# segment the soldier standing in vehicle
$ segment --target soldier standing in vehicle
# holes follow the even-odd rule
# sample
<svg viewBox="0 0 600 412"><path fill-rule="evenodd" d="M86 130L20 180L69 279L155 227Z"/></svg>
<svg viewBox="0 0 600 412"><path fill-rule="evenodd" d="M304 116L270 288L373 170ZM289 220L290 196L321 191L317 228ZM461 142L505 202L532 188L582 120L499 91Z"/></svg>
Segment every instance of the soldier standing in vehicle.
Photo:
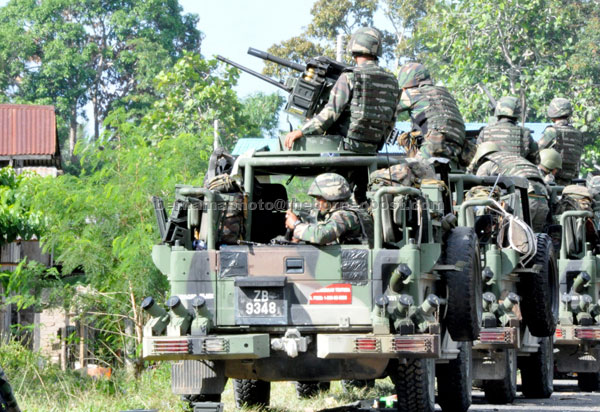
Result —
<svg viewBox="0 0 600 412"><path fill-rule="evenodd" d="M369 228L373 226L370 217L362 209L354 207L348 204L351 194L350 186L343 176L333 173L326 173L317 176L308 190L308 194L316 199L318 207L317 223L312 224L304 223L289 209L286 213L286 220L285 224L287 229L293 230L293 242L303 241L320 245L340 243L364 243L369 240Z"/></svg>
<svg viewBox="0 0 600 412"><path fill-rule="evenodd" d="M579 177L580 161L583 151L583 140L582 133L575 128L569 123L569 119L572 114L572 106L569 100L562 98L554 98L551 102L547 110L547 114L554 124L547 127L538 143L539 149L552 148L558 151L562 158L563 166L560 172L556 176L556 184L564 186L569 185L573 179Z"/></svg>
<svg viewBox="0 0 600 412"><path fill-rule="evenodd" d="M396 114L399 115L404 112L409 112L412 122L412 131L401 135L398 140L400 145L406 148L410 157L418 156L423 158L442 157L450 159L453 163L453 170L459 165L467 166L474 152L465 137L465 128L464 121L455 100L445 87L434 86L428 69L420 63L409 63L402 66L398 75L398 82L401 89L401 95Z"/></svg>
<svg viewBox="0 0 600 412"><path fill-rule="evenodd" d="M549 207L549 193L543 178L537 166L520 156L509 152L501 151L495 143L487 142L480 145L478 149L472 164L476 171L476 176L495 176L497 175L522 177L527 178L529 184L528 191L529 204L531 223L534 232L538 233L543 231L548 219Z"/></svg>
<svg viewBox="0 0 600 412"><path fill-rule="evenodd" d="M536 156L538 149L536 142L533 139L529 130L516 124L518 118L521 114L521 104L518 98L511 96L505 96L500 98L496 105L494 114L497 119L497 121L486 126L481 130L477 143L491 142L496 144L500 150L521 156L532 162L537 163Z"/></svg>
<svg viewBox="0 0 600 412"><path fill-rule="evenodd" d="M376 153L378 149L395 125L395 111L399 93L396 77L378 66L378 57L382 54L381 33L376 28L360 28L353 34L348 45L348 52L351 53L356 66L345 71L337 80L330 93L329 101L319 114L309 120L299 129L286 134L285 145L290 150L295 141L305 136L313 137L324 134L343 136L344 149L360 153Z"/></svg>
<svg viewBox="0 0 600 412"><path fill-rule="evenodd" d="M555 175L559 172L562 167L562 159L560 155L556 150L552 149L545 149L540 151L539 155L540 157L540 163L538 164L538 168L543 177L546 184L555 184Z"/></svg>

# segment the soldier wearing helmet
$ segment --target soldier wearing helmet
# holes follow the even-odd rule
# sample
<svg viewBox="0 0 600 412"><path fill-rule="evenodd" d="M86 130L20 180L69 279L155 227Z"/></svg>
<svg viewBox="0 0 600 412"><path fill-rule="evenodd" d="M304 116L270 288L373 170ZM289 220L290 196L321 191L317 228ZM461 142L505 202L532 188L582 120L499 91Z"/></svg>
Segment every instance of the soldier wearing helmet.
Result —
<svg viewBox="0 0 600 412"><path fill-rule="evenodd" d="M523 157L536 164L537 145L533 139L529 130L520 126L516 123L518 118L521 114L521 104L518 98L511 96L505 96L500 98L496 105L495 114L497 121L486 126L481 131L477 143L493 142L503 151L509 152Z"/></svg>
<svg viewBox="0 0 600 412"><path fill-rule="evenodd" d="M293 230L293 242L303 241L320 245L369 240L364 238L369 236L367 227L370 219L361 209L349 206L349 201L352 194L348 183L345 178L338 174L332 173L325 173L316 177L309 189L308 194L316 199L318 207L317 223L312 224L304 223L289 209L286 213L286 220L285 224L287 229Z"/></svg>
<svg viewBox="0 0 600 412"><path fill-rule="evenodd" d="M397 115L406 112L410 115L412 122L412 131L399 136L399 144L405 147L410 156L419 156L424 158L435 157L442 157L450 159L454 163L453 167L460 165L467 166L474 151L471 143L466 140L464 121L455 100L445 87L433 85L429 72L426 67L418 63L409 63L402 66L398 75L398 82L401 89L401 95L397 110Z"/></svg>
<svg viewBox="0 0 600 412"><path fill-rule="evenodd" d="M316 116L306 122L300 129L288 133L285 139L285 146L290 150L294 142L304 136L327 134L343 136L344 149L360 153L376 153L385 138L393 128L395 123L395 113L399 92L396 77L378 66L378 57L382 54L381 34L376 28L361 28L353 34L348 45L348 52L351 53L356 66L345 71L338 79L331 91L328 103Z"/></svg>
<svg viewBox="0 0 600 412"><path fill-rule="evenodd" d="M520 155L500 150L496 144L492 142L485 142L479 146L471 165L476 171L477 176L494 176L498 175L523 177L528 180L528 196L532 229L537 233L542 232L546 224L550 210L548 201L549 197L549 193L543 178L538 168L532 163L520 156Z"/></svg>
<svg viewBox="0 0 600 412"><path fill-rule="evenodd" d="M538 168L543 176L546 184L555 184L555 175L559 172L562 167L562 159L560 155L556 150L550 148L541 150L539 154L540 158L540 163L538 164Z"/></svg>
<svg viewBox="0 0 600 412"><path fill-rule="evenodd" d="M573 179L579 177L580 161L583 151L583 138L581 133L569 123L569 119L572 114L572 106L568 99L562 98L555 98L551 101L546 113L553 123L553 125L547 127L538 143L540 149L552 148L559 152L562 158L563 164L562 168L555 177L557 184L565 186L570 184Z"/></svg>

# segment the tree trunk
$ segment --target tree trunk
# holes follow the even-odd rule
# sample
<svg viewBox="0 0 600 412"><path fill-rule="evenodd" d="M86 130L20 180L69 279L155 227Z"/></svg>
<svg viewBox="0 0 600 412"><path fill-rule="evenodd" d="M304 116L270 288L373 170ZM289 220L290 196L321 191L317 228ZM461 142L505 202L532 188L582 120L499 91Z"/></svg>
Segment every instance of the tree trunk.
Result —
<svg viewBox="0 0 600 412"><path fill-rule="evenodd" d="M74 149L77 139L77 108L76 103L71 106L70 115L69 138L69 155L72 159L74 155Z"/></svg>
<svg viewBox="0 0 600 412"><path fill-rule="evenodd" d="M96 88L96 92L93 97L92 99L93 111L94 133L94 140L98 141L99 137L99 105L97 97L97 86Z"/></svg>

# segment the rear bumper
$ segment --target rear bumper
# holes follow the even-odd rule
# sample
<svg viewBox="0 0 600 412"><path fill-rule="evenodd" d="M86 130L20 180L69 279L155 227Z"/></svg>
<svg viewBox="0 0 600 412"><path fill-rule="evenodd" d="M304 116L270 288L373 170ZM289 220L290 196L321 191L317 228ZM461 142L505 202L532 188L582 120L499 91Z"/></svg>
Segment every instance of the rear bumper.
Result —
<svg viewBox="0 0 600 412"><path fill-rule="evenodd" d="M600 326L563 326L559 325L556 329L554 337L554 341L555 345L577 345L583 343L600 343Z"/></svg>
<svg viewBox="0 0 600 412"><path fill-rule="evenodd" d="M271 337L267 334L244 334L240 335L219 335L198 337L194 336L172 337L143 337L143 358L149 360L161 360L204 359L208 360L229 359L255 359L271 357ZM316 334L316 341L317 357L325 359L366 358L387 358L410 357L433 358L439 357L441 352L439 335L435 334L397 335L349 334Z"/></svg>
<svg viewBox="0 0 600 412"><path fill-rule="evenodd" d="M473 343L473 349L483 349L506 348L519 348L520 344L520 334L517 327L507 327L503 328L482 328L479 337L479 339Z"/></svg>

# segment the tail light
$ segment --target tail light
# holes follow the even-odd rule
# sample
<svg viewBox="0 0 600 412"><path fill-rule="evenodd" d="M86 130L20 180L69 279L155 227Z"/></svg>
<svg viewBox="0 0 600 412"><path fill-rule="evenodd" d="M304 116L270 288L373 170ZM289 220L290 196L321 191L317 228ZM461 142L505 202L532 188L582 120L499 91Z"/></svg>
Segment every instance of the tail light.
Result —
<svg viewBox="0 0 600 412"><path fill-rule="evenodd" d="M360 352L380 352L380 341L376 338L355 338L355 351Z"/></svg>
<svg viewBox="0 0 600 412"><path fill-rule="evenodd" d="M433 353L435 350L435 344L433 336L403 336L399 337L393 338L392 345L393 350L397 352L424 353Z"/></svg>
<svg viewBox="0 0 600 412"><path fill-rule="evenodd" d="M190 342L186 339L180 339L178 340L157 340L153 342L153 353L158 355L159 354L174 354L191 353L191 349Z"/></svg>

